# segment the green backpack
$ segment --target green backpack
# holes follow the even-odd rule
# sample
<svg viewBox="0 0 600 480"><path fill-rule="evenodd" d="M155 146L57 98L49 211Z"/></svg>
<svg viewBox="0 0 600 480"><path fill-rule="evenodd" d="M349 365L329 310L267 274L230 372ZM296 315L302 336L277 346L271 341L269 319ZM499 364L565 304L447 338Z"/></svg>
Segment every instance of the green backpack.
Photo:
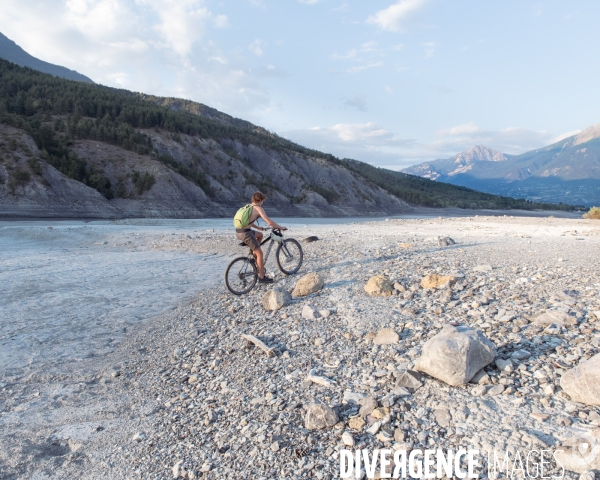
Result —
<svg viewBox="0 0 600 480"><path fill-rule="evenodd" d="M248 204L238 210L234 217L233 221L234 225L237 229L242 229L247 227L250 223L250 217L252 213L253 208L253 204Z"/></svg>

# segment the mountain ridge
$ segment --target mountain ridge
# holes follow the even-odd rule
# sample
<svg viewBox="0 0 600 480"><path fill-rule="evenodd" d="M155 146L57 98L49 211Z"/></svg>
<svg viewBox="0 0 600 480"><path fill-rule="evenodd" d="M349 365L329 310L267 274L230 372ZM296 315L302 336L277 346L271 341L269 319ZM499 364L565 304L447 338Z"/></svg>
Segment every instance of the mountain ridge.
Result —
<svg viewBox="0 0 600 480"><path fill-rule="evenodd" d="M578 133L547 146L517 155L498 154L503 156L504 160L496 162L489 161L489 149L482 147L474 152L474 147L447 159L441 159L416 165L403 169L404 173L472 188L494 194L505 195L513 195L535 201L560 201L564 203L591 205L600 203L600 123L591 126ZM456 169L455 164L461 157L468 157L469 162L462 162Z"/></svg>
<svg viewBox="0 0 600 480"><path fill-rule="evenodd" d="M61 78L90 83L94 83L91 79L73 70L60 66L49 63L32 56L14 42L0 32L0 58L7 60L20 66L29 68Z"/></svg>

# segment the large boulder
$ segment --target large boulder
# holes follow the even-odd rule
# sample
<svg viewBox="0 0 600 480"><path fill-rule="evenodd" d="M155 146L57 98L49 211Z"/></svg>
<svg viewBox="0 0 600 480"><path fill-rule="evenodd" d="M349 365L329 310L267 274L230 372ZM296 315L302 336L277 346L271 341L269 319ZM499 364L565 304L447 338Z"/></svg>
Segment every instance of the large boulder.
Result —
<svg viewBox="0 0 600 480"><path fill-rule="evenodd" d="M441 288L452 285L456 282L456 278L454 276L433 274L428 274L422 279L421 283L421 287L425 289L432 289Z"/></svg>
<svg viewBox="0 0 600 480"><path fill-rule="evenodd" d="M426 373L450 385L457 386L467 384L479 370L494 361L496 352L495 347L481 332L466 326L452 327L447 325L441 332L427 341L423 346L421 355L415 365L415 370Z"/></svg>
<svg viewBox="0 0 600 480"><path fill-rule="evenodd" d="M265 309L271 311L279 310L291 302L291 296L287 290L283 289L273 289L265 293L262 298L262 304Z"/></svg>
<svg viewBox="0 0 600 480"><path fill-rule="evenodd" d="M535 319L534 323L540 325L548 325L552 324L559 325L567 325L571 326L577 324L577 319L567 314L566 312L557 310L550 310L540 315Z"/></svg>
<svg viewBox="0 0 600 480"><path fill-rule="evenodd" d="M394 289L391 283L385 276L381 275L377 275L369 279L369 280L363 289L370 295L373 296L387 296L392 295Z"/></svg>
<svg viewBox="0 0 600 480"><path fill-rule="evenodd" d="M331 427L338 423L339 418L335 411L326 405L318 403L311 403L308 407L305 417L305 427L310 430L316 430Z"/></svg>
<svg viewBox="0 0 600 480"><path fill-rule="evenodd" d="M585 361L580 362L578 366L567 371L561 376L560 384L563 390L570 396L572 400L589 405L600 405L600 354L598 354Z"/></svg>
<svg viewBox="0 0 600 480"><path fill-rule="evenodd" d="M292 293L292 297L306 296L316 292L320 290L324 285L324 280L322 276L316 272L312 272L302 277L297 283Z"/></svg>

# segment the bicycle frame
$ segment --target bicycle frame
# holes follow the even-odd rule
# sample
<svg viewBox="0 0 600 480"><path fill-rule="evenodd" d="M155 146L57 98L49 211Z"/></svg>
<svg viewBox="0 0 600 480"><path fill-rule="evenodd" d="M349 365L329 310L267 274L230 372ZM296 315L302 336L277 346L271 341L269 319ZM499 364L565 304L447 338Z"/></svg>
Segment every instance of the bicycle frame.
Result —
<svg viewBox="0 0 600 480"><path fill-rule="evenodd" d="M273 240L271 232L260 244L261 247L270 240L271 242L265 255L264 260L264 265L266 265L269 255L274 243L277 243ZM282 238L282 249L287 257L290 257L290 253Z"/></svg>

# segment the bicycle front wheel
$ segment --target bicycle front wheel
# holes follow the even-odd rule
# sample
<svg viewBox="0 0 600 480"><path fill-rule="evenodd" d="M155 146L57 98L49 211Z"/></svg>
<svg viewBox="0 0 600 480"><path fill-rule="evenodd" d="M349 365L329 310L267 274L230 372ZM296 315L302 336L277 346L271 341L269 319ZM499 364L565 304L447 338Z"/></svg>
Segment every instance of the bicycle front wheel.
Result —
<svg viewBox="0 0 600 480"><path fill-rule="evenodd" d="M277 249L276 254L276 261L279 269L284 273L288 275L295 274L301 267L303 260L303 252L300 244L297 240L289 238L284 240Z"/></svg>
<svg viewBox="0 0 600 480"><path fill-rule="evenodd" d="M230 292L236 295L242 295L247 293L252 290L256 283L258 278L257 268L254 262L245 257L238 257L231 262L227 268L225 274L225 284Z"/></svg>

